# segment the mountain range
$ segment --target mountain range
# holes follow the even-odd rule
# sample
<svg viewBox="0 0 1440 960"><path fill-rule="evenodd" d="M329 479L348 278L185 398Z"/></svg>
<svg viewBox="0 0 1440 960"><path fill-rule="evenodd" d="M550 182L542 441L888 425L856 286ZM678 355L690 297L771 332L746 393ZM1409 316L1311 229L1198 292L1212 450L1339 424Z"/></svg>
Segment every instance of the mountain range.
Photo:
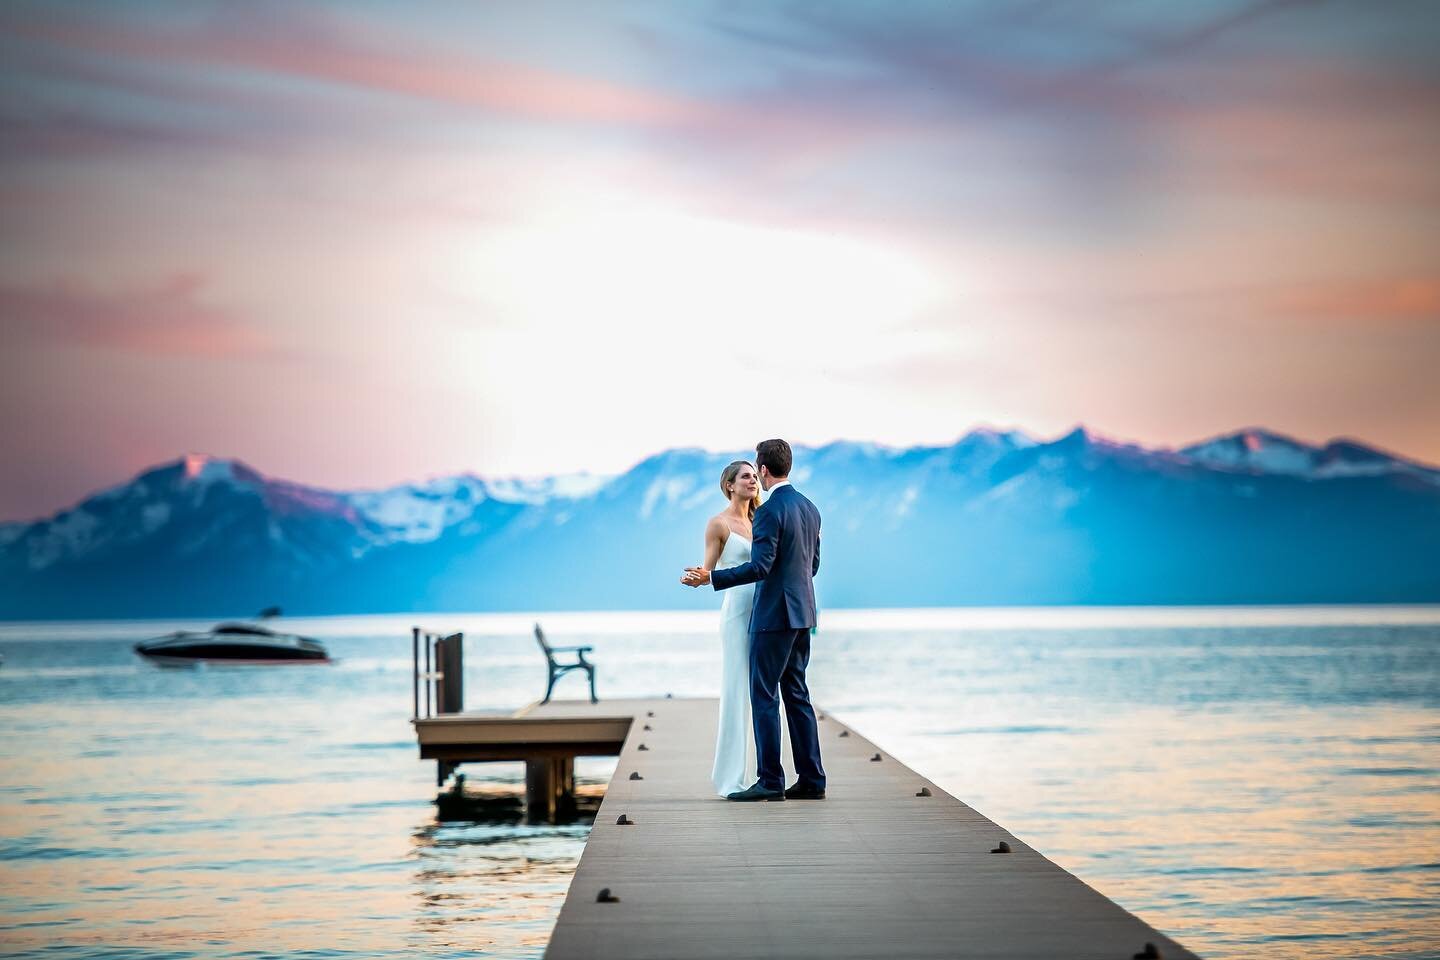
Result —
<svg viewBox="0 0 1440 960"><path fill-rule="evenodd" d="M1079 428L1044 442L1019 431L973 430L951 445L898 448L850 441L797 449L793 480L823 511L823 568L816 583L822 607L1080 604L1264 604L1440 601L1440 470L1348 439L1316 446L1254 427L1174 450L1118 443ZM46 519L0 525L0 619L245 615L274 604L294 615L385 612L706 608L717 604L712 592L679 586L681 568L699 561L704 521L723 507L718 477L725 464L753 453L673 449L654 455L616 476L568 475L527 480L491 479L467 474L381 490L335 492L268 477L236 460L192 454L154 468Z"/></svg>

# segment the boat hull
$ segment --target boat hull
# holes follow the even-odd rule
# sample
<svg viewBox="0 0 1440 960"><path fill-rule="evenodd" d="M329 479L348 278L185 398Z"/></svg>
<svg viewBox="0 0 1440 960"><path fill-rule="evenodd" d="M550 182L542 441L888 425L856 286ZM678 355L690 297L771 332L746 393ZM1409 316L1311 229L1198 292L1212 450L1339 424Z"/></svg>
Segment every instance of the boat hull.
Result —
<svg viewBox="0 0 1440 960"><path fill-rule="evenodd" d="M335 661L328 657L297 659L273 659L212 658L193 656L175 656L156 654L137 651L147 660L158 666L180 668L200 666L245 666L330 665Z"/></svg>
<svg viewBox="0 0 1440 960"><path fill-rule="evenodd" d="M248 666L328 663L332 662L325 648L315 640L291 635L248 636L243 638L225 634L177 634L137 644L134 651L154 663L167 666L182 666L195 664Z"/></svg>

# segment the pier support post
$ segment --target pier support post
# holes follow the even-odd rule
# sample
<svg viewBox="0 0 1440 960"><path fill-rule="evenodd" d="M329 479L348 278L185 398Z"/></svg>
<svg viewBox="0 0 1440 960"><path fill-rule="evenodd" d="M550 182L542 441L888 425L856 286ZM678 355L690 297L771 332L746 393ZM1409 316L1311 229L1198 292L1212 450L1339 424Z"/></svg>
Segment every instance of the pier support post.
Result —
<svg viewBox="0 0 1440 960"><path fill-rule="evenodd" d="M574 785L574 758L563 756L539 756L526 759L526 797L527 815L531 821L543 820L550 822L573 818L575 814Z"/></svg>

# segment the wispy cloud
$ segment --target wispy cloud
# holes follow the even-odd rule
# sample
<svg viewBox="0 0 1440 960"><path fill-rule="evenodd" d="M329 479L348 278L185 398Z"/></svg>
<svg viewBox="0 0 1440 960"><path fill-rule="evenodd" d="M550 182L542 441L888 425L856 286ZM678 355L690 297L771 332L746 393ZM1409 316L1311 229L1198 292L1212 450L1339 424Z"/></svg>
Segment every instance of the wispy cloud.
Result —
<svg viewBox="0 0 1440 960"><path fill-rule="evenodd" d="M269 354L272 345L251 324L203 301L204 280L197 275L178 275L146 288L115 293L99 293L70 280L40 286L0 285L0 328L10 349L21 349L30 344L74 345L106 348L154 356L229 358Z"/></svg>
<svg viewBox="0 0 1440 960"><path fill-rule="evenodd" d="M704 106L658 89L621 83L579 71L559 71L398 35L383 36L316 9L289 6L226 7L220 15L177 23L66 15L31 17L9 16L0 22L0 32L48 47L56 57L47 65L61 75L82 69L62 58L69 53L147 68L170 65L213 76L225 72L313 83L317 94L327 87L393 95L544 121L666 126L691 122ZM194 93L179 76L168 91L181 99ZM130 82L156 89L155 80L133 75ZM263 88L253 88L256 97L267 94ZM290 89L291 95L308 93L303 89Z"/></svg>

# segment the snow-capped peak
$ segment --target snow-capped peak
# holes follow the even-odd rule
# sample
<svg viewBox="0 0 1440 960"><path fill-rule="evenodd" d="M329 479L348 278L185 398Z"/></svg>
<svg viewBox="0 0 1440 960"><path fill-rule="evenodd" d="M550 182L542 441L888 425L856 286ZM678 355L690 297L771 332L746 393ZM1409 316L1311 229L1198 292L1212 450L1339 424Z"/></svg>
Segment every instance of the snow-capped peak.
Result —
<svg viewBox="0 0 1440 960"><path fill-rule="evenodd" d="M1083 450L1096 445L1113 445L1106 439L1098 435L1082 424L1078 424L1062 435L1052 440L1045 442L1044 446L1053 447L1064 450Z"/></svg>
<svg viewBox="0 0 1440 960"><path fill-rule="evenodd" d="M217 457L208 454L191 452L169 466L171 470L179 469L173 476L180 487L200 490L219 484L233 485L238 487L260 489L267 485L266 478L240 460Z"/></svg>
<svg viewBox="0 0 1440 960"><path fill-rule="evenodd" d="M209 484L217 482L247 482L259 476L241 476L241 474L253 475L255 473L236 461L215 457L207 454L191 452L186 454L181 461L183 478L190 483Z"/></svg>
<svg viewBox="0 0 1440 960"><path fill-rule="evenodd" d="M1178 453L1193 462L1224 469L1315 478L1375 475L1399 472L1414 473L1434 479L1440 476L1436 471L1350 440L1332 440L1323 447L1314 446L1285 435L1258 428L1248 428L1181 448Z"/></svg>
<svg viewBox="0 0 1440 960"><path fill-rule="evenodd" d="M1179 452L1193 461L1211 466L1259 472L1298 475L1308 475L1315 465L1317 449L1287 436L1255 428L1248 428L1183 448Z"/></svg>
<svg viewBox="0 0 1440 960"><path fill-rule="evenodd" d="M989 426L980 426L971 430L958 441L959 445L972 446L985 445L1013 450L1025 449L1037 445L1038 441L1020 429L1003 430Z"/></svg>
<svg viewBox="0 0 1440 960"><path fill-rule="evenodd" d="M185 477L192 480L201 478L208 468L214 472L215 461L207 455L195 453L187 453L183 459L183 472Z"/></svg>

